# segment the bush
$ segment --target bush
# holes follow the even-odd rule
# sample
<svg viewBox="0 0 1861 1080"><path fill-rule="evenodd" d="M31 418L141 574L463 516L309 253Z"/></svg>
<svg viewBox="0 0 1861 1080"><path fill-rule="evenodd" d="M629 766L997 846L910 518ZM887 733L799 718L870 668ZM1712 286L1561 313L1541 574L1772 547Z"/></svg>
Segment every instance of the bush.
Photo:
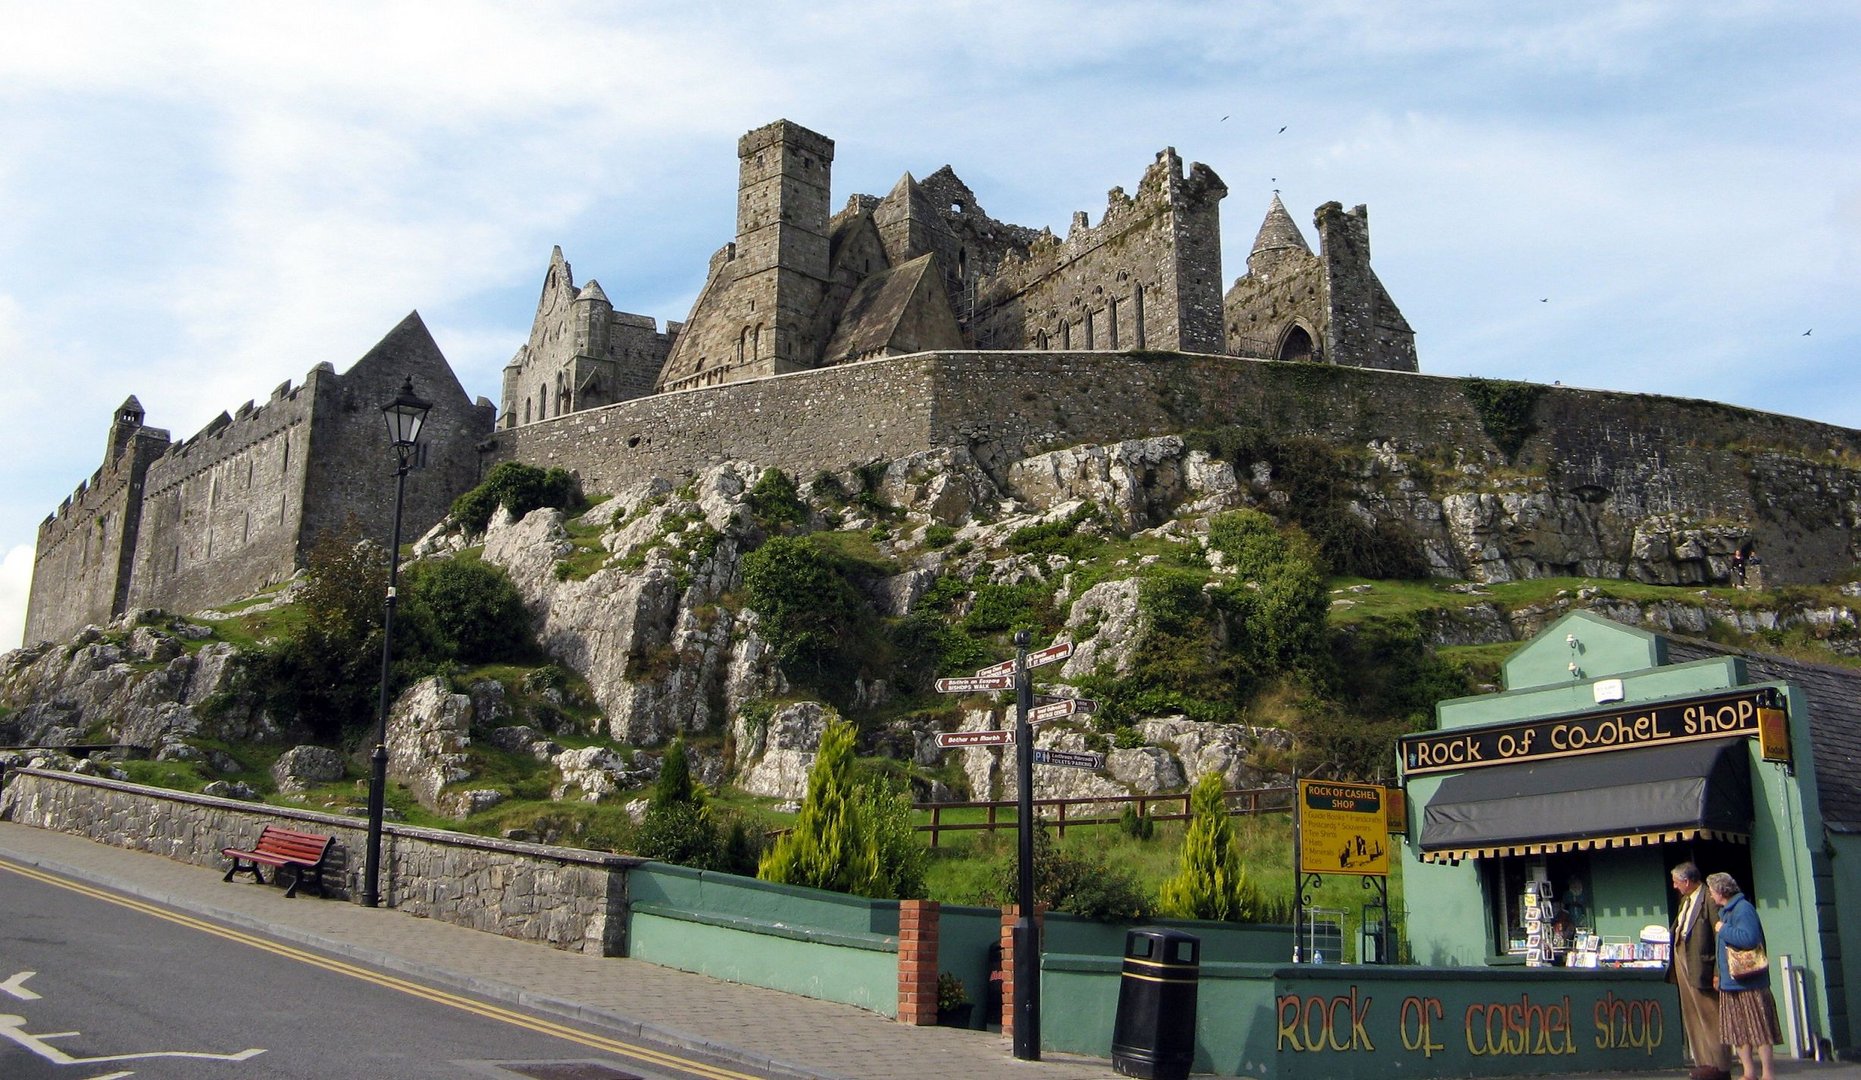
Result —
<svg viewBox="0 0 1861 1080"><path fill-rule="evenodd" d="M850 723L835 718L824 730L805 796L793 829L775 842L762 856L757 875L764 880L880 898L914 898L923 896L925 855L911 830L908 802L901 796L870 783L858 783L854 776L854 729Z"/></svg>
<svg viewBox="0 0 1861 1080"><path fill-rule="evenodd" d="M409 618L411 637L425 646L429 659L436 662L452 660L475 665L526 655L533 651L531 617L513 583L501 568L475 560L454 558L419 562L408 569L404 614Z"/></svg>
<svg viewBox="0 0 1861 1080"><path fill-rule="evenodd" d="M571 474L560 468L543 469L513 461L507 461L494 466L478 486L458 497L450 511L469 533L484 532L497 508L503 505L513 516L518 517L545 506L571 510L580 503L577 483Z"/></svg>
<svg viewBox="0 0 1861 1080"><path fill-rule="evenodd" d="M1044 823L1037 824L1033 835L1035 903L1082 917L1108 921L1137 919L1147 914L1150 905L1141 886L1131 874L1097 857L1060 850ZM986 903L1002 905L1018 902L1019 862L1018 849L998 865L995 884L984 898Z"/></svg>
<svg viewBox="0 0 1861 1080"><path fill-rule="evenodd" d="M1120 830L1132 839L1143 841L1153 838L1155 831L1155 822L1147 816L1139 813L1135 804L1127 803L1122 811L1119 824Z"/></svg>
<svg viewBox="0 0 1861 1080"><path fill-rule="evenodd" d="M806 522L808 515L807 506L801 501L795 481L779 469L771 468L765 470L748 492L746 500L753 515L767 525L798 525Z"/></svg>
<svg viewBox="0 0 1861 1080"><path fill-rule="evenodd" d="M828 666L867 614L867 603L842 572L837 561L804 538L774 537L742 559L742 574L750 605L761 617L759 631L786 663L811 663L818 671Z"/></svg>

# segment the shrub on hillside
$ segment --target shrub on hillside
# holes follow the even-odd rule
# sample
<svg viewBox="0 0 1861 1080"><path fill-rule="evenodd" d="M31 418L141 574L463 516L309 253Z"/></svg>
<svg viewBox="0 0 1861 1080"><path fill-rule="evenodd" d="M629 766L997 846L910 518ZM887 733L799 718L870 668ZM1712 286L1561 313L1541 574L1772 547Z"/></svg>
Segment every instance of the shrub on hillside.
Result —
<svg viewBox="0 0 1861 1080"><path fill-rule="evenodd" d="M471 533L482 533L498 507L503 505L516 518L543 507L570 509L579 504L580 496L577 483L571 474L560 468L541 469L512 460L495 465L479 485L456 499L451 508L452 515Z"/></svg>
<svg viewBox="0 0 1861 1080"><path fill-rule="evenodd" d="M1108 921L1137 919L1146 915L1152 906L1136 878L1127 871L1093 855L1062 850L1053 839L1044 822L1033 830L1035 903L1082 917ZM1019 877L1019 851L1010 853L997 867L993 886L985 893L984 902L995 906L1018 903Z"/></svg>
<svg viewBox="0 0 1861 1080"><path fill-rule="evenodd" d="M830 665L868 613L868 604L847 578L837 561L806 538L776 536L742 559L742 577L751 608L760 616L759 631L785 662L811 665L818 671Z"/></svg>
<svg viewBox="0 0 1861 1080"><path fill-rule="evenodd" d="M530 654L534 649L531 618L514 584L501 568L473 559L454 558L419 562L407 569L405 597L401 610L409 621L409 635L433 662L455 660L470 666Z"/></svg>

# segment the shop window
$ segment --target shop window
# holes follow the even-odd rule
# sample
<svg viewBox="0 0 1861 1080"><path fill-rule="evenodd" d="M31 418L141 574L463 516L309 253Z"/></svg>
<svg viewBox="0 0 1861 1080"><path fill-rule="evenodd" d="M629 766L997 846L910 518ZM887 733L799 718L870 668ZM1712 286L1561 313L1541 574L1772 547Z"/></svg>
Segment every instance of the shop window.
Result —
<svg viewBox="0 0 1861 1080"><path fill-rule="evenodd" d="M1549 882L1555 913L1549 931L1554 951L1565 951L1576 934L1595 930L1595 900L1591 893L1592 878L1589 852L1578 852L1482 860L1482 872L1495 954L1524 956L1528 948L1528 931L1524 900L1529 883Z"/></svg>

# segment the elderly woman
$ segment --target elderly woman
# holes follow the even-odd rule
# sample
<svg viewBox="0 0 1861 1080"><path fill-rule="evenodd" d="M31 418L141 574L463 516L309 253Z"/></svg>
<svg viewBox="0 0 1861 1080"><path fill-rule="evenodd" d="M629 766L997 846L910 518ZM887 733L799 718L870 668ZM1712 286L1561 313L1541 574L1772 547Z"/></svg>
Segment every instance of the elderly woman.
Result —
<svg viewBox="0 0 1861 1080"><path fill-rule="evenodd" d="M1745 950L1764 946L1764 934L1757 912L1731 875L1717 872L1707 878L1707 885L1719 907L1715 985L1719 992L1719 1011L1722 1041L1735 1049L1746 1080L1775 1080L1773 1046L1783 1041L1772 994L1768 967L1734 978L1728 965L1728 950ZM1753 1048L1761 1066L1761 1072L1753 1072Z"/></svg>

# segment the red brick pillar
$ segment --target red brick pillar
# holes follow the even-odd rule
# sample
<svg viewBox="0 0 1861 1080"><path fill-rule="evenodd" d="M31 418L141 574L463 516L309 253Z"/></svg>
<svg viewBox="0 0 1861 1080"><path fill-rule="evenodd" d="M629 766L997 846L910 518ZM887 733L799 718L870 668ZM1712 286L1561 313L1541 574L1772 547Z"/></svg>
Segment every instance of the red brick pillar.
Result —
<svg viewBox="0 0 1861 1080"><path fill-rule="evenodd" d="M1019 905L1005 905L1002 910L1000 926L1001 960L1001 1014L1002 1034L1006 1037L1012 1036L1014 1023L1014 929L1020 917ZM1037 937L1043 936L1046 904L1037 904L1034 922Z"/></svg>
<svg viewBox="0 0 1861 1080"><path fill-rule="evenodd" d="M918 900L901 900L899 910L898 963L898 1022L915 1025L933 1025L937 1022L938 1000L940 904L936 901Z"/></svg>

